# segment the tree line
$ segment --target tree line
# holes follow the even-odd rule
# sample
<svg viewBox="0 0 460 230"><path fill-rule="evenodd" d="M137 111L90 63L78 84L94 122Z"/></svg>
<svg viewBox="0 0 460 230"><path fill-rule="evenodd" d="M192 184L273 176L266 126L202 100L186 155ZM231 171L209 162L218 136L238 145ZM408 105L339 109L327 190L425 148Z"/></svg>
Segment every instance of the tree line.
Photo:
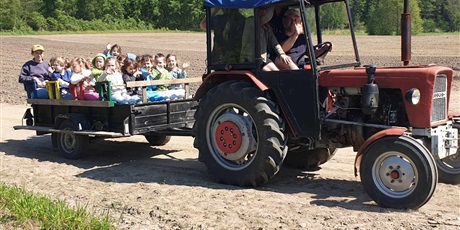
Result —
<svg viewBox="0 0 460 230"><path fill-rule="evenodd" d="M99 31L122 30L146 30L155 29L199 31L199 23L205 14L203 7L203 0L0 0L0 30L26 33L34 31ZM400 30L400 16L403 11L403 0L349 0L355 28L366 32L372 35L376 34L387 35L398 34ZM453 32L460 31L460 8L458 0L410 0L410 8L412 16L412 29L415 34L422 32ZM346 29L347 17L343 10L337 10L344 4L326 4L321 11L322 25L324 29Z"/></svg>

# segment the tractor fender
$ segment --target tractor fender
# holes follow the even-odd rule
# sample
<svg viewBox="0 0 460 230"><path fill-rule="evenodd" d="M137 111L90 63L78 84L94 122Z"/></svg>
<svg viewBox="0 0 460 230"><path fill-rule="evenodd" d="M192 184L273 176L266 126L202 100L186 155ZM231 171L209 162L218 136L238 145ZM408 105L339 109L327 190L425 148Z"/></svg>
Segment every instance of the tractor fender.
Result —
<svg viewBox="0 0 460 230"><path fill-rule="evenodd" d="M354 171L355 177L358 176L357 172L358 172L363 152L371 143L375 142L375 141L387 136L401 136L408 129L404 128L389 128L376 133L366 140L360 147L356 155L354 165Z"/></svg>
<svg viewBox="0 0 460 230"><path fill-rule="evenodd" d="M202 98L210 89L219 84L226 81L233 80L240 80L251 81L262 91L269 89L265 84L260 81L257 77L253 75L253 73L249 71L228 71L226 72L214 72L208 75L204 79L202 83L196 92L193 99L198 100Z"/></svg>
<svg viewBox="0 0 460 230"><path fill-rule="evenodd" d="M70 120L74 122L78 125L80 131L81 130L90 130L91 128L91 126L88 119L86 115L75 113L68 113L70 114L60 115L56 116L54 124L54 128L57 129L58 129L61 124L64 120Z"/></svg>

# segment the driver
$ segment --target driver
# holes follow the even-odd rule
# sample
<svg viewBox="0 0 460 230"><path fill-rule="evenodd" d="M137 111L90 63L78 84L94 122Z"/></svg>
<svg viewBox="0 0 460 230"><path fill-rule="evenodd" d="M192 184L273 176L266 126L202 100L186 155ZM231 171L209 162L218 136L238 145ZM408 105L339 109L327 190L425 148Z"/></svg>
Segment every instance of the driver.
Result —
<svg viewBox="0 0 460 230"><path fill-rule="evenodd" d="M306 38L303 30L303 26L299 10L291 8L286 11L283 16L282 21L283 29L275 31L275 36L280 43L284 51L294 62L299 61L296 65L303 67L305 63L305 59L300 57L305 53L307 48L306 43ZM317 57L322 56L326 54L332 48L330 45L326 45L314 50ZM275 61L276 56L272 56Z"/></svg>
<svg viewBox="0 0 460 230"><path fill-rule="evenodd" d="M285 53L295 62L305 53L306 49L306 40L305 36L303 32L303 27L300 15L300 12L296 9L289 9L283 14L282 21L283 29L276 32L275 35L277 39L280 43ZM303 66L305 60L301 60L300 63L296 63L300 66Z"/></svg>

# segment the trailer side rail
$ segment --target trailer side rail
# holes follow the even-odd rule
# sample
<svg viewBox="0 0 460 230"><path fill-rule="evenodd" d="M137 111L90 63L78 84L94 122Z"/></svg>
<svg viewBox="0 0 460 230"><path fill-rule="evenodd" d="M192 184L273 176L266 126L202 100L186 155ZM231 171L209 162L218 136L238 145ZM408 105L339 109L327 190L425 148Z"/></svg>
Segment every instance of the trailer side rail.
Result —
<svg viewBox="0 0 460 230"><path fill-rule="evenodd" d="M61 130L47 127L43 126L14 126L12 127L16 130L32 130L40 132L51 133L71 133L77 135L87 135L105 137L114 137L112 138L119 137L127 137L131 136L130 134L124 135L120 133L115 132L99 131L87 130L81 131L65 130Z"/></svg>

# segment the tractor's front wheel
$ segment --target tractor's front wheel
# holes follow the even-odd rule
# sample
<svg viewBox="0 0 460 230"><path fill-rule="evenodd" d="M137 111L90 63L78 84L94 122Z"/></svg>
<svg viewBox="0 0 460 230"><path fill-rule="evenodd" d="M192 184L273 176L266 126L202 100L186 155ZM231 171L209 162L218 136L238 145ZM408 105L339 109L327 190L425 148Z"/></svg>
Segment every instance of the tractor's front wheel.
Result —
<svg viewBox="0 0 460 230"><path fill-rule="evenodd" d="M412 137L402 136L389 136L376 141L366 148L363 153L360 168L360 177L365 190L372 199L382 207L401 209L416 209L428 202L435 190L438 177L434 159L427 148Z"/></svg>
<svg viewBox="0 0 460 230"><path fill-rule="evenodd" d="M242 186L257 186L265 183L278 172L285 155L285 137L280 127L283 127L282 121L278 115L275 103L265 97L263 93L250 82L230 81L221 84L210 90L205 97L200 100L195 116L196 121L193 130L195 138L194 145L199 151L199 158L207 167L210 173L223 183Z"/></svg>

